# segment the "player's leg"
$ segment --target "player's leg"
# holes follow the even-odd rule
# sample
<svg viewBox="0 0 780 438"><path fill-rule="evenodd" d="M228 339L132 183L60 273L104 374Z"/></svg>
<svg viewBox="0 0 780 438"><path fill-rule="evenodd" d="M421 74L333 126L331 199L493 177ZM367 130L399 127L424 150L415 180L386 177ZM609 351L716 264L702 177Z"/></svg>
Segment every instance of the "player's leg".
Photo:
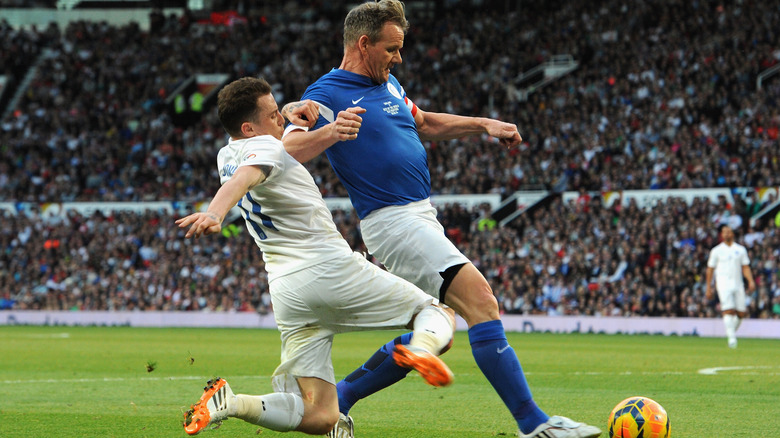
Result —
<svg viewBox="0 0 780 438"><path fill-rule="evenodd" d="M393 359L392 355L396 345L410 343L412 336L411 332L395 338L381 347L363 364L337 383L339 410L342 414L347 415L353 406L360 400L403 379L412 369L398 365Z"/></svg>
<svg viewBox="0 0 780 438"><path fill-rule="evenodd" d="M451 344L454 325L453 317L439 307L429 306L422 310L414 319L414 331L395 338L381 347L361 366L337 383L339 403L339 409L342 414L347 415L356 402L403 379L415 366L408 361L401 365L395 361L393 354L397 346L409 345L437 355L446 351ZM430 374L423 371L422 375L428 382L429 376L434 380L431 384L436 384L438 372Z"/></svg>
<svg viewBox="0 0 780 438"><path fill-rule="evenodd" d="M521 437L554 436L559 437L598 437L602 432L596 427L573 421L565 417L556 416L550 417L536 405L516 353L508 343L502 322L499 318L498 304L487 281L472 263L468 263L460 267L442 299L464 318L470 327L468 333L473 355L480 369L490 382L517 422Z"/></svg>
<svg viewBox="0 0 780 438"><path fill-rule="evenodd" d="M332 319L344 319L348 309L341 315L327 302L322 299L323 295L329 296L337 286L331 273L339 273L342 267L337 260L333 260L272 280L269 285L281 342L281 362L274 372L272 381L276 399L271 399L267 396L238 396L239 403L236 416L250 422L275 430L293 430L310 434L323 435L332 429L339 417L334 374L331 358L334 330L331 324ZM266 417L275 414L285 422L269 425Z"/></svg>
<svg viewBox="0 0 780 438"><path fill-rule="evenodd" d="M304 416L304 400L297 394L279 392L258 396L241 394L235 395L227 382L223 379L218 378L209 381L200 400L192 405L190 410L185 414L184 428L188 434L193 435L209 427L216 427L229 417L235 417L251 423L276 431L288 431L297 430ZM336 406L335 388L332 401L334 411ZM330 427L326 426L326 432Z"/></svg>
<svg viewBox="0 0 780 438"><path fill-rule="evenodd" d="M413 323L414 330L412 338L408 344L397 344L393 353L393 360L400 366L416 370L430 384L434 386L445 386L451 383L453 376L451 371L438 356L451 342L455 325L453 317L438 305L430 305L415 315Z"/></svg>
<svg viewBox="0 0 780 438"><path fill-rule="evenodd" d="M305 414L300 424L296 430L302 432L314 435L324 435L332 430L339 418L337 395L335 385L317 378L299 378L298 380L303 398L305 409Z"/></svg>
<svg viewBox="0 0 780 438"><path fill-rule="evenodd" d="M407 316L406 326L415 330L397 337L379 348L367 361L337 384L340 412L346 416L356 402L403 379L411 370L409 362L400 366L392 356L397 346L408 345L435 354L439 354L447 349L451 342L454 328L454 319L451 312L447 313L440 308L429 304L435 300L410 283L380 269L363 259L359 261L365 271L356 282L364 285L364 289L370 291L371 297L379 297L384 304L376 303L380 308L387 309L380 312L372 312L378 324L386 324L381 321ZM434 364L446 369L445 365L440 360L431 358ZM387 302L403 303L387 307ZM428 380L429 375L422 369L422 375ZM443 384L435 381L428 383Z"/></svg>
<svg viewBox="0 0 780 438"><path fill-rule="evenodd" d="M317 326L293 327L279 320L282 343L282 362L274 373L273 384L275 393L261 395L234 394L224 378L209 382L202 397L185 416L185 429L190 435L230 417L234 417L276 431L296 431L322 435L330 431L339 419L338 404L330 355L333 336L329 330ZM279 308L285 308L281 301Z"/></svg>
<svg viewBox="0 0 780 438"><path fill-rule="evenodd" d="M390 271L409 280L430 293L435 292L440 299L463 317L469 325L469 336L473 355L478 365L499 394L523 431L531 430L548 419L547 415L538 408L532 398L520 364L513 350L508 345L499 314L497 302L488 283L478 270L446 237L443 228L436 218L436 211L427 203L414 203L401 208L383 209L362 220L361 229L366 246Z"/></svg>
<svg viewBox="0 0 780 438"><path fill-rule="evenodd" d="M412 320L415 332L423 332L423 335L405 334L382 346L368 361L337 384L339 400L339 408L343 415L334 431L329 436L350 436L352 427L348 414L352 406L359 400L404 378L415 364L398 365L393 357L396 345L406 345L424 349L439 348L439 344L447 345L452 338L453 322L446 314L430 306L435 300L410 283L379 268L360 255L354 254L351 260L344 261L343 265L332 266L318 277L317 281L327 280L327 276L338 275L338 280L332 279L339 286L325 297L328 301L319 307L339 309L327 323L337 332L412 327ZM434 365L433 370L449 370L440 359L429 357L422 365ZM425 377L426 369L418 365L416 369ZM347 433L342 434L343 429L349 429ZM346 313L351 318L343 318Z"/></svg>
<svg viewBox="0 0 780 438"><path fill-rule="evenodd" d="M329 432L339 419L335 385L317 378L298 378L302 396L296 393L277 392L263 395L234 394L224 378L209 382L203 397L192 409L185 421L185 431L190 434L195 434L209 426L213 426L230 417L238 418L245 421L271 430L284 432L297 431L314 435L323 435Z"/></svg>
<svg viewBox="0 0 780 438"><path fill-rule="evenodd" d="M497 302L488 283L472 263L467 263L455 274L444 298L447 304L466 320L469 327L468 333L473 355L477 364L504 402L523 431L531 431L550 417L535 404L518 358L513 349L508 343L499 315Z"/></svg>
<svg viewBox="0 0 780 438"><path fill-rule="evenodd" d="M361 230L366 247L393 273L412 282L422 289L440 298L443 303L455 309L469 324L469 336L473 354L480 368L502 398L523 431L535 431L540 427L544 430L554 428L561 431L560 437L568 436L564 430L570 423L560 426L544 425L549 417L537 407L531 396L525 377L516 355L508 344L499 315L497 302L488 283L475 267L447 238L441 225L436 218L436 210L425 200L400 207L386 208L373 213L361 221ZM598 436L600 430L591 426L581 425L590 431L586 433L577 433L582 437Z"/></svg>
<svg viewBox="0 0 780 438"><path fill-rule="evenodd" d="M727 345L731 348L736 348L737 346L736 330L740 324L740 321L736 307L736 303L737 291L732 290L724 291L718 290L718 296L720 303L724 326L727 339Z"/></svg>

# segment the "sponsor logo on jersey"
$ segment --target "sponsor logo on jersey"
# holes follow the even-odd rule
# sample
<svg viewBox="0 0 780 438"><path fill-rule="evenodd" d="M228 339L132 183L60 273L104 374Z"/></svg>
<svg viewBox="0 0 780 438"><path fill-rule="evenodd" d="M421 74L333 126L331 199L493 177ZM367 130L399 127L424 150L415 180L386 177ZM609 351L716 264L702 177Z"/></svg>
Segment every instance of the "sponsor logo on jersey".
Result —
<svg viewBox="0 0 780 438"><path fill-rule="evenodd" d="M383 102L383 106L384 104L383 111L384 111L390 115L394 115L398 114L400 106L396 104L391 101L387 101Z"/></svg>
<svg viewBox="0 0 780 438"><path fill-rule="evenodd" d="M228 177L232 176L237 169L237 166L233 164L225 164L222 169L220 173L222 177Z"/></svg>

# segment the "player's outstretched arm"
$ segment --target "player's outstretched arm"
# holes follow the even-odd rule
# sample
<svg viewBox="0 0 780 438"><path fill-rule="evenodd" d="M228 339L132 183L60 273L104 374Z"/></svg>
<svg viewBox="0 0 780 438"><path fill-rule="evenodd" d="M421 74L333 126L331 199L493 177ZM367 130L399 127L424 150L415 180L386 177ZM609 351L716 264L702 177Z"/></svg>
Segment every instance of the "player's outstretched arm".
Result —
<svg viewBox="0 0 780 438"><path fill-rule="evenodd" d="M309 131L302 129L293 129L285 134L283 141L286 151L298 161L302 163L313 159L335 143L341 141L353 140L357 138L362 122L362 118L359 114L365 113L366 109L359 107L351 107L346 110L339 112L337 118L332 122L314 131Z"/></svg>
<svg viewBox="0 0 780 438"><path fill-rule="evenodd" d="M498 139L501 144L510 148L519 144L522 140L516 125L493 119L486 118L462 116L444 113L426 112L418 109L415 120L421 139L426 140L448 140L472 135L487 134Z"/></svg>
<svg viewBox="0 0 780 438"><path fill-rule="evenodd" d="M174 221L181 228L190 227L184 238L197 237L221 232L221 224L230 209L253 187L265 180L270 169L266 166L249 166L240 166L231 178L224 184L220 188L210 203L207 211L194 213Z"/></svg>

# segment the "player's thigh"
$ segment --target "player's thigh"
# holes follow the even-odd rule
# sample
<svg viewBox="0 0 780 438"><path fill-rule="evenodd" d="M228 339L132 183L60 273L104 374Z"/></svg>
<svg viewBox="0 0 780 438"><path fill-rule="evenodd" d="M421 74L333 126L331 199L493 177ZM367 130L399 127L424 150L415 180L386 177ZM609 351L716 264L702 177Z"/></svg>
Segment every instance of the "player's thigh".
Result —
<svg viewBox="0 0 780 438"><path fill-rule="evenodd" d="M465 319L469 326L499 318L498 303L486 279L472 263L466 263L455 276L446 292L445 303L452 308Z"/></svg>
<svg viewBox="0 0 780 438"><path fill-rule="evenodd" d="M744 289L738 289L734 294L734 308L737 312L741 313L745 313L747 309L747 301L746 294Z"/></svg>
<svg viewBox="0 0 780 438"><path fill-rule="evenodd" d="M737 294L738 291L734 289L718 289L717 292L720 305L721 311L734 310L738 310L737 307L738 303ZM743 298L742 303L743 307L745 302Z"/></svg>
<svg viewBox="0 0 780 438"><path fill-rule="evenodd" d="M425 306L438 301L411 283L382 269L365 259L361 254L355 253L350 263L345 263L331 282L334 294L328 297L328 308L334 311L323 323L333 327L335 332L343 332L363 330L404 328Z"/></svg>
<svg viewBox="0 0 780 438"><path fill-rule="evenodd" d="M429 203L422 201L403 206L389 207L373 212L361 222L361 230L365 244L371 253L391 272L413 283L432 296L440 299L440 289L443 283L442 273L449 267L470 262L446 236L443 228L436 218L436 211Z"/></svg>
<svg viewBox="0 0 780 438"><path fill-rule="evenodd" d="M298 379L302 377L315 378L335 385L335 375L331 359L333 336L333 331L329 328L316 325L298 325L289 324L279 327L281 342L281 360L279 365L273 373L272 383L275 391L280 392L291 392L303 396L299 391Z"/></svg>
<svg viewBox="0 0 780 438"><path fill-rule="evenodd" d="M405 327L415 314L435 300L414 285L381 269L357 253L350 253L291 276L281 277L271 282L271 293L276 313L276 302L280 303L282 307L276 316L279 327L294 326L316 326L327 327L336 332L378 329L392 329Z"/></svg>

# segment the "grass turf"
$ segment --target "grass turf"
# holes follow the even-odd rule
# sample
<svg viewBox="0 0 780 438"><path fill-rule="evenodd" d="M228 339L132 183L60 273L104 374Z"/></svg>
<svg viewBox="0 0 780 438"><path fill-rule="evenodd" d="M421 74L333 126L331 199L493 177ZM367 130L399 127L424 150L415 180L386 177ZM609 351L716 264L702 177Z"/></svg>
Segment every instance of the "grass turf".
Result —
<svg viewBox="0 0 780 438"><path fill-rule="evenodd" d="M201 396L204 381L215 376L226 377L236 393L261 394L271 391L270 376L279 360L279 336L275 330L239 329L159 329L111 327L0 327L0 376L5 396L0 399L0 437L125 437L183 437L182 411ZM606 438L606 419L612 407L626 397L644 394L662 404L670 415L673 437L777 437L780 429L780 340L741 339L738 350L727 349L724 339L640 335L554 334L509 334L509 339L518 354L537 403L548 413L564 415L602 427ZM413 374L397 384L358 403L352 410L358 437L466 437L515 436L517 429L513 419L474 363L465 332L457 332L454 348L444 356L456 376L453 386L433 389ZM380 345L403 332L372 332L336 336L333 355L337 378L343 377L370 356ZM206 436L305 436L297 433L281 434L233 419L217 430L202 433Z"/></svg>

